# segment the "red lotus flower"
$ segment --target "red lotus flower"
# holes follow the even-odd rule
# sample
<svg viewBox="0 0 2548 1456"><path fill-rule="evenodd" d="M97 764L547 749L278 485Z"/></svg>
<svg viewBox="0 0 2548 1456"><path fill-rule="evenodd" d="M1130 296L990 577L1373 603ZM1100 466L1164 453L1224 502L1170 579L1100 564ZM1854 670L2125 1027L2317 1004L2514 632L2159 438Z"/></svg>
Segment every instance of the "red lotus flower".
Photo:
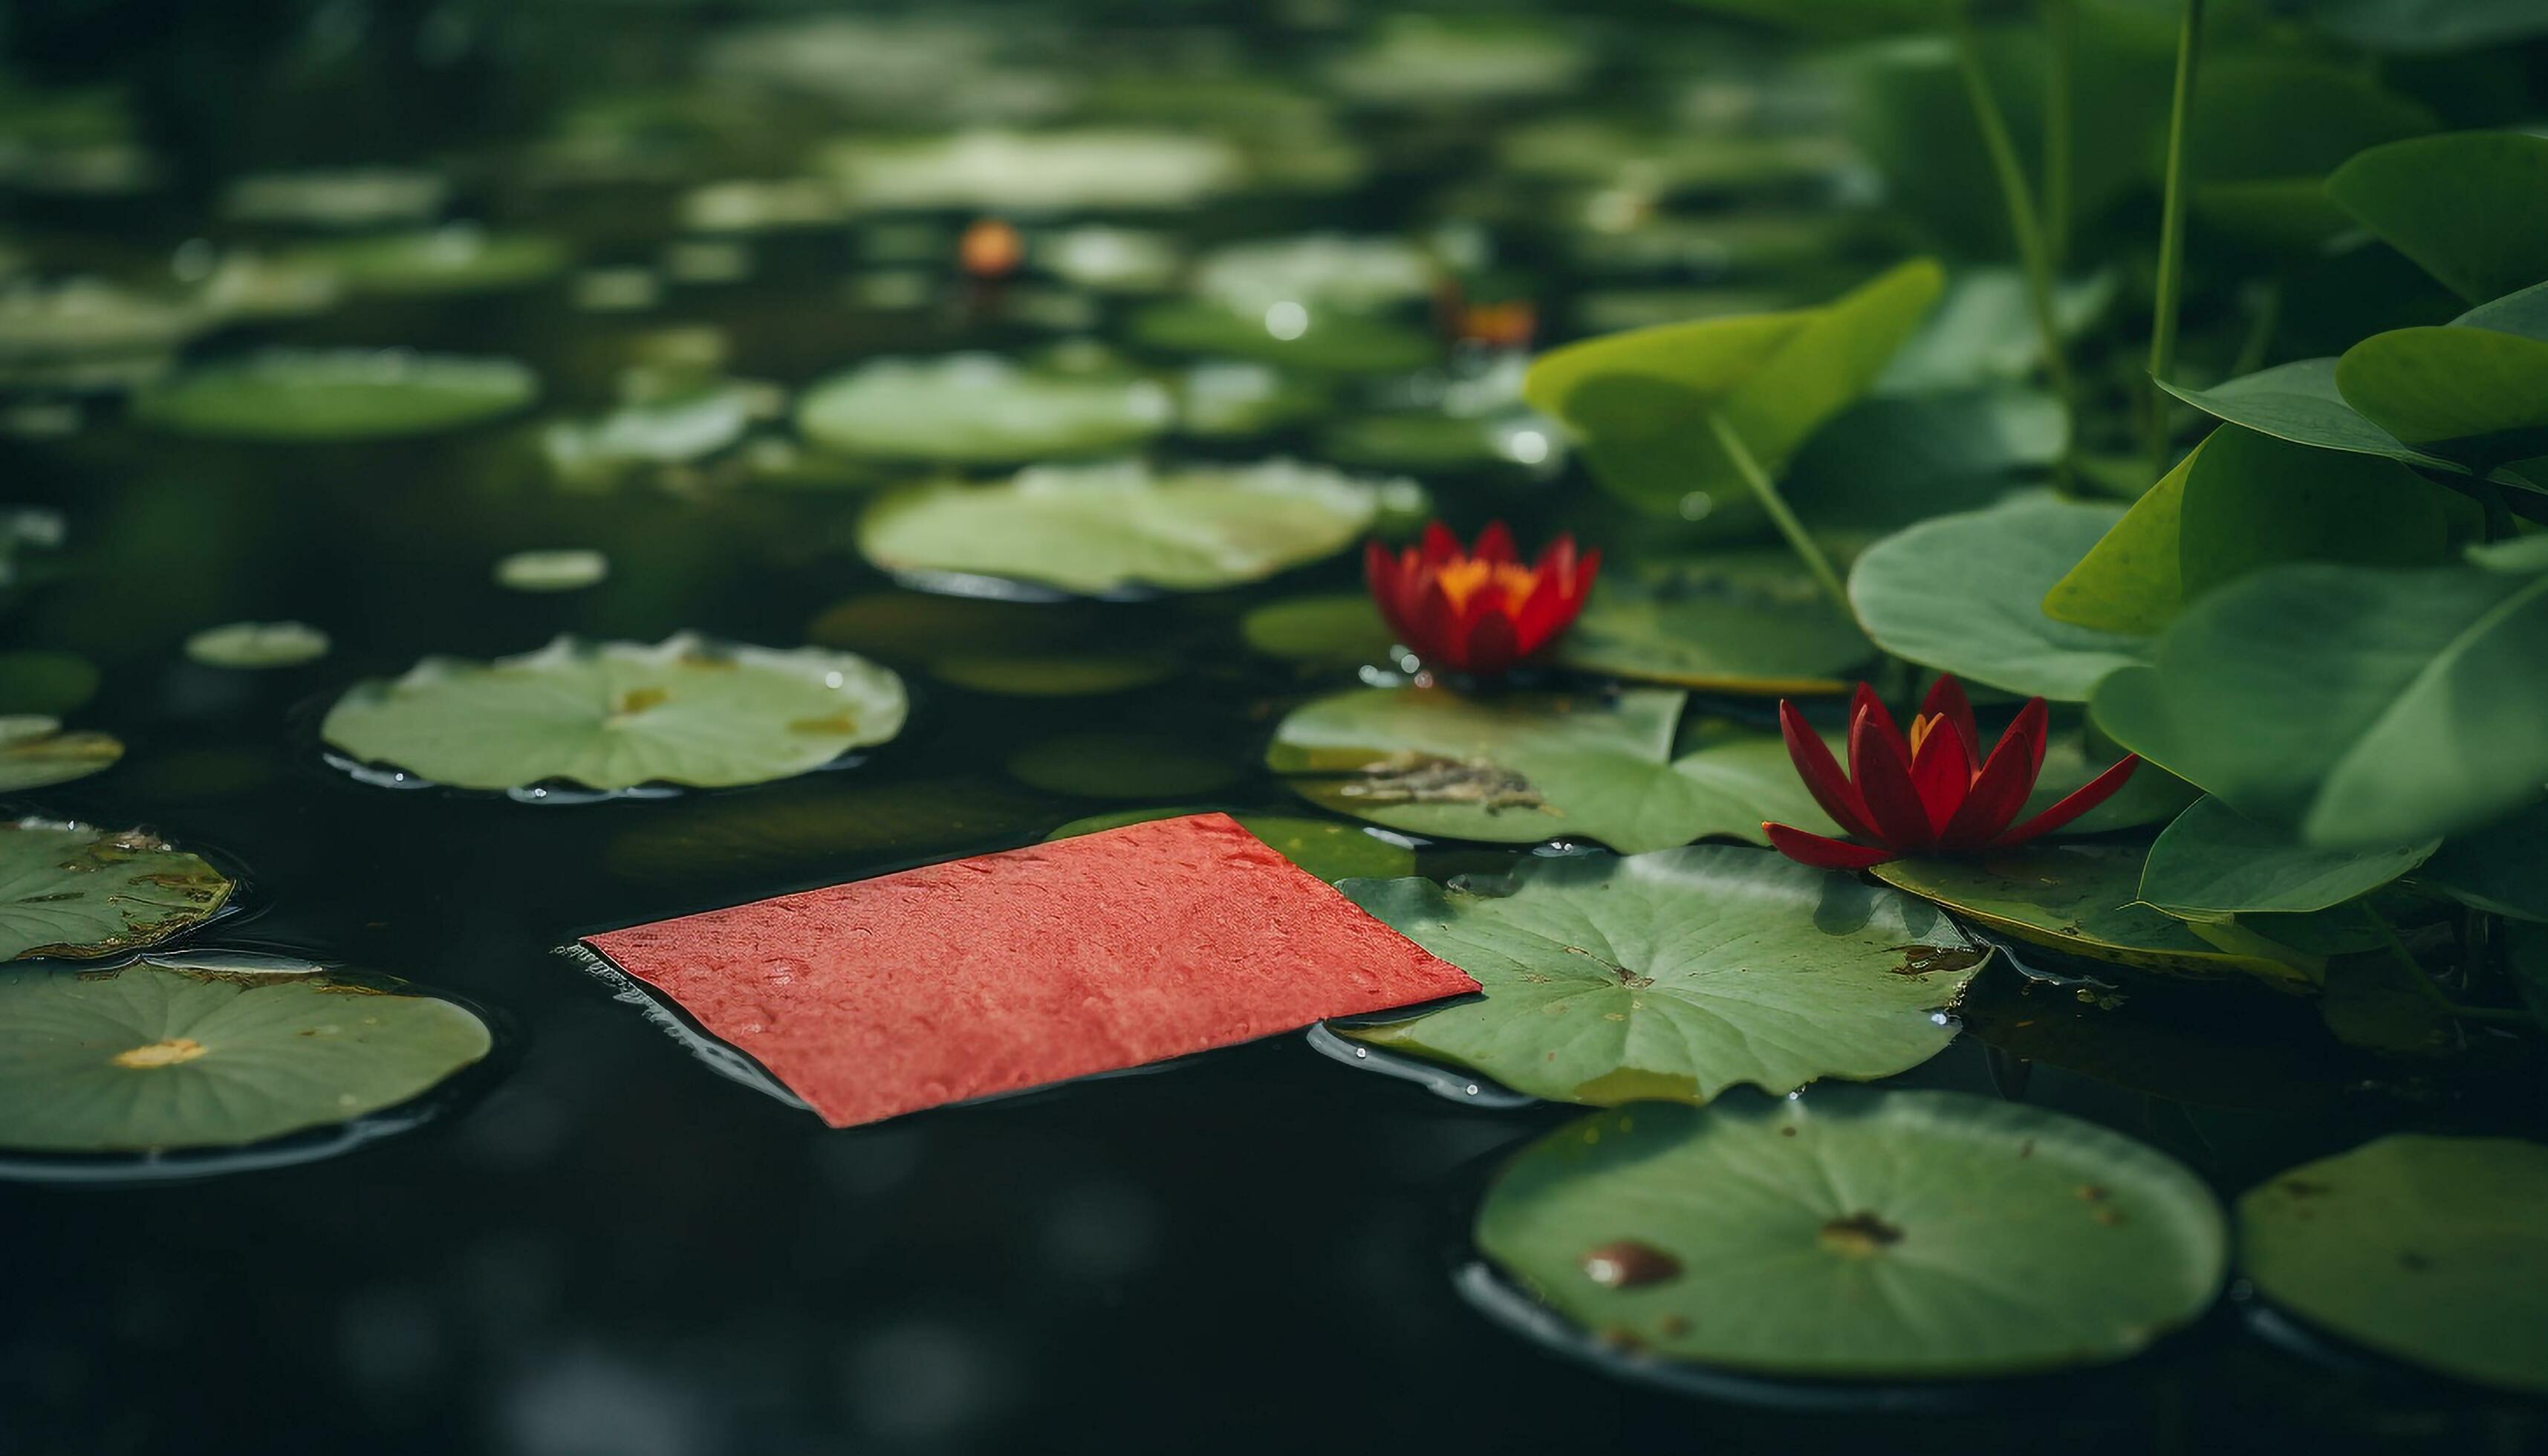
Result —
<svg viewBox="0 0 2548 1456"><path fill-rule="evenodd" d="M1790 858L1815 867L1860 869L1905 855L2018 846L2074 820L2121 789L2140 762L2130 755L2033 818L2010 828L2041 774L2048 733L2046 703L2040 696L2027 702L1983 762L1972 709L1955 677L1945 676L1932 687L1906 738L1870 687L1862 682L1853 703L1848 741L1850 768L1845 775L1822 740L1789 701L1780 701L1781 729L1791 757L1817 803L1847 832L1872 844L1847 843L1772 822L1762 825L1774 846Z"/></svg>
<svg viewBox="0 0 2548 1456"><path fill-rule="evenodd" d="M1511 534L1502 522L1491 523L1468 551L1441 522L1428 523L1418 547L1393 554L1376 539L1366 547L1366 579L1383 617L1399 638L1429 666L1493 677L1501 674L1554 640L1576 619L1597 575L1600 552L1579 554L1571 536L1561 535L1544 549L1534 565L1518 562Z"/></svg>

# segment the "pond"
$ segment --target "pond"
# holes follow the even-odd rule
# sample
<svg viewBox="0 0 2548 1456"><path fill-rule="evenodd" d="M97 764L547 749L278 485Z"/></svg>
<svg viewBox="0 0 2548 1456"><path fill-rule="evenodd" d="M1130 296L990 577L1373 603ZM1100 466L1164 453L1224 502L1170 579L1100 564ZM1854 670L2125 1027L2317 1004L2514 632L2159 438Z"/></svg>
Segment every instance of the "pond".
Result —
<svg viewBox="0 0 2548 1456"><path fill-rule="evenodd" d="M1404 1449L2523 1451L2548 1444L2546 737L2548 512L2547 26L2518 4L2214 5L2196 92L2179 93L2177 4L2054 0L1947 24L1915 2L1457 7L1121 3L865 7L330 3L28 8L0 51L0 850L1 1445L12 1451L704 1452ZM1079 978L1156 959L1237 1001L1086 1003ZM1001 1021L1051 983L1075 1004L998 1046ZM845 884L738 918L663 922Z"/></svg>

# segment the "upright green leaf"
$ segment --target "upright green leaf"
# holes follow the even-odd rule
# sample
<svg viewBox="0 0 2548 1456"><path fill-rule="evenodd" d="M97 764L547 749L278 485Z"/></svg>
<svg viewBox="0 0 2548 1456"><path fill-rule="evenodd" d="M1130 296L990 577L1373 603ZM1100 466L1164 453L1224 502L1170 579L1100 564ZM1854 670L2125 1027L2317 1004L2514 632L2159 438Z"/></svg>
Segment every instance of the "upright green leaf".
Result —
<svg viewBox="0 0 2548 1456"><path fill-rule="evenodd" d="M2338 206L2464 298L2482 302L2548 280L2548 137L2508 132L2465 132L2391 142L2360 152L2326 179L2326 193Z"/></svg>
<svg viewBox="0 0 2548 1456"><path fill-rule="evenodd" d="M2344 399L2365 416L2410 445L2432 448L2481 470L2548 452L2548 339L2489 328L2455 324L2390 330L2357 343L2339 359L2334 376Z"/></svg>
<svg viewBox="0 0 2548 1456"><path fill-rule="evenodd" d="M2320 850L2296 843L2289 830L2251 820L2219 799L2207 796L2185 811L2158 836L2143 866L2140 900L2183 920L2218 921L2234 915L2311 912L2340 905L2412 871L2438 848L2438 840L2360 850Z"/></svg>
<svg viewBox="0 0 2548 1456"><path fill-rule="evenodd" d="M2159 381L2159 388L2225 421L2304 445L2386 457L2428 468L2462 472L2465 467L2438 455L2412 448L2371 420L2345 399L2336 384L2337 359L2318 357L2280 365L2229 381L2205 391Z"/></svg>

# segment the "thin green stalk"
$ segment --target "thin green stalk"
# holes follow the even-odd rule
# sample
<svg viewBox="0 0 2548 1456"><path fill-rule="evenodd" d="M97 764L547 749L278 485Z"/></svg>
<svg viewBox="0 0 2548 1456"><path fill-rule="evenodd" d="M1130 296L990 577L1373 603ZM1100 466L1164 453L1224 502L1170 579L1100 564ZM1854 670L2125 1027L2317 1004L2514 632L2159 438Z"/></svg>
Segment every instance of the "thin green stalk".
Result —
<svg viewBox="0 0 2548 1456"><path fill-rule="evenodd" d="M2066 491L2071 474L2070 451L2075 450L2077 400L2055 313L2053 274L2039 210L2003 113L1990 86L1969 17L1959 4L1952 10L1950 27L1962 80L2006 208L2010 229L2019 253L2048 374L2072 423L2071 440L2059 465L2059 482Z"/></svg>
<svg viewBox="0 0 2548 1456"><path fill-rule="evenodd" d="M1710 408L1704 414L1714 437L1789 545L1845 614L1853 613L1845 585L1833 565L1790 508L1774 482L1721 411Z"/></svg>
<svg viewBox="0 0 2548 1456"><path fill-rule="evenodd" d="M2477 1022L2527 1025L2533 1020L2526 1011L2511 1008L2472 1007L2454 1001L2429 976L2387 919L2365 902L2357 901L2355 906L2381 936L2392 954L2423 996L2444 1014L2457 1019Z"/></svg>
<svg viewBox="0 0 2548 1456"><path fill-rule="evenodd" d="M2148 441L2153 473L2166 470L2169 440L2167 397L2155 385L2173 378L2181 299L2186 202L2185 178L2191 142L2190 122L2203 38L2204 0L2184 0L2169 121L2155 303L2145 399Z"/></svg>
<svg viewBox="0 0 2548 1456"><path fill-rule="evenodd" d="M2044 124L2044 197L2046 248L2049 265L2056 275L2068 255L2071 218L2074 206L2075 93L2078 19L2077 0L2045 0L2045 21L2049 53Z"/></svg>

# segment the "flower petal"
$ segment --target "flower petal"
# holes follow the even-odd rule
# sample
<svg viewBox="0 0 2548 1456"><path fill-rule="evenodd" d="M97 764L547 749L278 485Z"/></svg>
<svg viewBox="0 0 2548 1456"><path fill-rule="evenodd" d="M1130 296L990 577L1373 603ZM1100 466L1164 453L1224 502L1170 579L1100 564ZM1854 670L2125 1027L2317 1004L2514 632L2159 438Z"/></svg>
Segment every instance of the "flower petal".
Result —
<svg viewBox="0 0 2548 1456"><path fill-rule="evenodd" d="M1778 705L1781 734L1800 776L1817 803L1847 833L1869 838L1875 837L1864 805L1819 733L1815 732L1792 703L1782 699Z"/></svg>
<svg viewBox="0 0 2548 1456"><path fill-rule="evenodd" d="M1475 559L1493 563L1510 563L1516 559L1515 544L1510 531L1502 520L1491 521L1479 537L1468 554Z"/></svg>
<svg viewBox="0 0 2548 1456"><path fill-rule="evenodd" d="M2129 755L2079 788L2021 825L1992 842L1997 846L2015 846L2061 828L2109 798L2127 782L2141 762L2137 755Z"/></svg>
<svg viewBox="0 0 2548 1456"><path fill-rule="evenodd" d="M1906 749L1898 735L1888 733L1889 718L1881 722L1872 714L1862 714L1853 721L1849 742L1853 783L1866 810L1874 838L1901 851L1925 849L1935 842L1936 834L1912 777Z"/></svg>
<svg viewBox="0 0 2548 1456"><path fill-rule="evenodd" d="M1949 849L1968 849L1992 842L2023 807L2039 775L2048 729L2046 708L2040 698L2026 704L2002 735L1972 783L1962 806L1940 831L1940 844Z"/></svg>
<svg viewBox="0 0 2548 1456"><path fill-rule="evenodd" d="M1490 611L1478 615L1466 628L1463 669L1481 676L1498 676L1509 669L1522 656L1511 618L1500 612Z"/></svg>
<svg viewBox="0 0 2548 1456"><path fill-rule="evenodd" d="M1422 532L1419 551L1421 561L1428 565L1437 565L1459 558L1463 553L1459 539L1439 519L1428 521Z"/></svg>
<svg viewBox="0 0 2548 1456"><path fill-rule="evenodd" d="M1828 869L1861 869L1896 858L1893 851L1879 847L1851 844L1772 822L1764 822L1763 829L1773 847L1790 859L1813 867Z"/></svg>
<svg viewBox="0 0 2548 1456"><path fill-rule="evenodd" d="M1968 764L1979 764L1983 759L1976 720L1967 696L1956 678L1951 674L1942 674L1926 694L1921 710L1923 715L1937 715L1956 730L1963 743Z"/></svg>
<svg viewBox="0 0 2548 1456"><path fill-rule="evenodd" d="M1973 764L1961 732L1950 723L1945 731L1931 730L1911 757L1911 776L1932 831L1941 831L1951 822L1967 798L1974 780Z"/></svg>

